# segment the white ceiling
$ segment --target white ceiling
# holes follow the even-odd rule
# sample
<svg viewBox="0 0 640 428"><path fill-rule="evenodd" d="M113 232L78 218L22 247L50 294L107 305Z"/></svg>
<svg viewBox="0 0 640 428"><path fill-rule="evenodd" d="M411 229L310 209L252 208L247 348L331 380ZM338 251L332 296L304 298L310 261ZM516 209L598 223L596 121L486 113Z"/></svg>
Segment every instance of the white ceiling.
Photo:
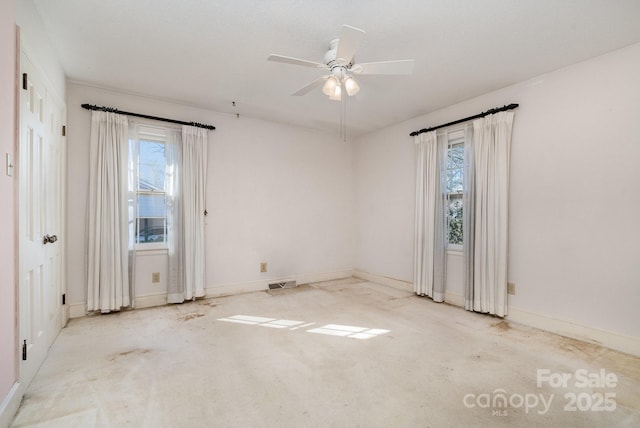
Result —
<svg viewBox="0 0 640 428"><path fill-rule="evenodd" d="M355 58L360 62L415 58L413 76L360 76L361 91L349 100L347 118L349 135L355 136L447 106L640 41L640 1L636 0L315 0L55 0L34 0L68 79L220 111L338 132L340 105L327 99L319 89L299 98L289 95L323 73L319 70L265 61L269 54L274 53L321 62L329 41L338 36L342 24L349 24L367 31Z"/></svg>

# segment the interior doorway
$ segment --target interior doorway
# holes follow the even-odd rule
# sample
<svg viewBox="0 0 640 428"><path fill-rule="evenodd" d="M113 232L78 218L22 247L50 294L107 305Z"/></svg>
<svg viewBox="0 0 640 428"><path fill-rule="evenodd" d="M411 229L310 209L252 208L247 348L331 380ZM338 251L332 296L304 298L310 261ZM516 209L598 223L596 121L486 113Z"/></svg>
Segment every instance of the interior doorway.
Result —
<svg viewBox="0 0 640 428"><path fill-rule="evenodd" d="M18 237L19 253L19 342L21 350L20 382L29 383L42 363L53 341L68 319L65 303L64 240L64 218L65 206L64 177L66 154L64 128L66 109L64 102L58 99L50 89L45 76L34 64L25 52L20 53L20 71L21 83L19 107L20 121L19 151L18 155L19 185L18 192L19 206Z"/></svg>

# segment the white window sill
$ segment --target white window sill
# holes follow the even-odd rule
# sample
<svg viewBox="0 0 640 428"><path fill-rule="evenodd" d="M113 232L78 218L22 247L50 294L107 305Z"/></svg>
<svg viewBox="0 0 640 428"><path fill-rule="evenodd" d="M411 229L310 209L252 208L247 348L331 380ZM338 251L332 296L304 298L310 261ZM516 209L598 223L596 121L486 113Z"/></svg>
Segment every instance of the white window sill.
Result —
<svg viewBox="0 0 640 428"><path fill-rule="evenodd" d="M164 244L155 244L139 245L135 247L136 254L145 255L164 255L168 254L168 249L167 245L163 243Z"/></svg>
<svg viewBox="0 0 640 428"><path fill-rule="evenodd" d="M446 250L447 255L463 256L463 247L460 245L450 245Z"/></svg>

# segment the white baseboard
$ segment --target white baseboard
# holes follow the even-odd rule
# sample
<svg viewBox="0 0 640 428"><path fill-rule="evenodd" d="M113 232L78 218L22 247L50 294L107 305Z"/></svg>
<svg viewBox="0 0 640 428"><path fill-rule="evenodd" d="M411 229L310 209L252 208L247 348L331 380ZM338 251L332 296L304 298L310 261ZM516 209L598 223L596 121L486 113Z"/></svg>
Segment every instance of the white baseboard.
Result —
<svg viewBox="0 0 640 428"><path fill-rule="evenodd" d="M223 284L214 286L207 287L205 291L207 298L225 296L251 292L268 290L268 285L274 283L290 281L295 281L299 284L303 284L326 281L348 278L353 276L353 270L344 270L331 272L301 275L278 278L273 278L248 282Z"/></svg>
<svg viewBox="0 0 640 428"><path fill-rule="evenodd" d="M272 278L263 280L240 283L234 283L212 286L205 288L205 294L206 298L232 295L264 290L268 290L268 284L289 281L297 281L298 284L327 281L352 277L354 275L352 270L339 271L313 274L292 276L280 278ZM135 308L138 309L167 305L167 292L160 293L148 294L135 296ZM69 304L69 318L76 318L87 316L86 303Z"/></svg>
<svg viewBox="0 0 640 428"><path fill-rule="evenodd" d="M0 427L2 428L9 427L19 408L24 392L24 388L21 383L14 383L7 396L0 405Z"/></svg>
<svg viewBox="0 0 640 428"><path fill-rule="evenodd" d="M568 321L537 313L532 312L514 307L508 307L508 313L507 320L515 322L564 336L613 349L636 356L640 356L640 338L630 336Z"/></svg>
<svg viewBox="0 0 640 428"><path fill-rule="evenodd" d="M354 270L353 276L390 287L410 292L414 292L413 283L408 281L400 280L380 275L358 270ZM447 292L445 294L445 302L455 306L464 307L464 301L463 296L456 293Z"/></svg>
<svg viewBox="0 0 640 428"><path fill-rule="evenodd" d="M82 303L73 303L69 304L69 317L70 319L74 318L78 318L86 316L87 312L86 307L86 303L84 302L80 302Z"/></svg>
<svg viewBox="0 0 640 428"><path fill-rule="evenodd" d="M363 279L380 284L405 291L414 292L413 285L411 282L396 279L371 273L359 270L353 270L353 276Z"/></svg>
<svg viewBox="0 0 640 428"><path fill-rule="evenodd" d="M140 309L158 306L162 306L167 304L167 292L157 293L141 295L135 296L135 300L134 309Z"/></svg>
<svg viewBox="0 0 640 428"><path fill-rule="evenodd" d="M510 306L508 320L564 336L599 345L640 357L640 338L625 335L575 323L568 321ZM238 283L230 283L207 287L205 291L207 297L215 297L267 290L270 283L290 281L296 281L300 284L327 281L348 278L353 276L405 291L413 292L413 283L406 281L358 270L344 270L340 271L268 279ZM166 305L166 293L136 296L136 308L142 308ZM77 303L69 305L69 318L78 318L86 315L86 303ZM464 308L464 297L457 293L445 292L445 302L458 307Z"/></svg>
<svg viewBox="0 0 640 428"><path fill-rule="evenodd" d="M463 308L464 308L464 299L463 295L456 293L445 291L445 302L449 304Z"/></svg>
<svg viewBox="0 0 640 428"><path fill-rule="evenodd" d="M563 336L599 345L633 355L640 356L640 338L625 335L579 324L573 322L552 317L509 306L507 320L543 330ZM356 269L352 274L357 277L388 286L405 290L413 291L413 283L362 271ZM445 302L458 307L464 308L464 297L457 293L445 292Z"/></svg>
<svg viewBox="0 0 640 428"><path fill-rule="evenodd" d="M161 306L167 304L167 292L162 293L148 294L135 296L135 308L139 308L139 309L157 306ZM80 303L75 303L69 304L69 318L79 318L87 315L86 303L82 302Z"/></svg>

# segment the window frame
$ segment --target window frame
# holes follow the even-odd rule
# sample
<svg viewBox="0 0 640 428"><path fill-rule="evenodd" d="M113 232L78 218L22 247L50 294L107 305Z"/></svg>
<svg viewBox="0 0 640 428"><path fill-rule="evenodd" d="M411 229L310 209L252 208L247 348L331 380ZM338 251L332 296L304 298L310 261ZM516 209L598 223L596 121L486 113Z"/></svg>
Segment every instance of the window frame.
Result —
<svg viewBox="0 0 640 428"><path fill-rule="evenodd" d="M169 166L167 156L168 142L165 128L159 127L154 127L145 125L140 127L137 134L134 139L135 148L133 152L136 158L131 160L131 168L135 168L134 176L137 182L131 184L133 188L129 190L133 198L135 217L128 220L133 222L132 230L133 234L132 239L134 247L136 251L155 250L167 250L169 237L167 202L167 191L166 184L168 168ZM164 186L164 190L140 190L140 168L142 163L140 161L140 144L143 142L158 143L163 145L165 150ZM165 240L161 242L138 242L140 222L141 219L155 219L160 218L164 219ZM165 212L163 217L140 217L138 210L139 204L139 197L144 195L163 196Z"/></svg>

